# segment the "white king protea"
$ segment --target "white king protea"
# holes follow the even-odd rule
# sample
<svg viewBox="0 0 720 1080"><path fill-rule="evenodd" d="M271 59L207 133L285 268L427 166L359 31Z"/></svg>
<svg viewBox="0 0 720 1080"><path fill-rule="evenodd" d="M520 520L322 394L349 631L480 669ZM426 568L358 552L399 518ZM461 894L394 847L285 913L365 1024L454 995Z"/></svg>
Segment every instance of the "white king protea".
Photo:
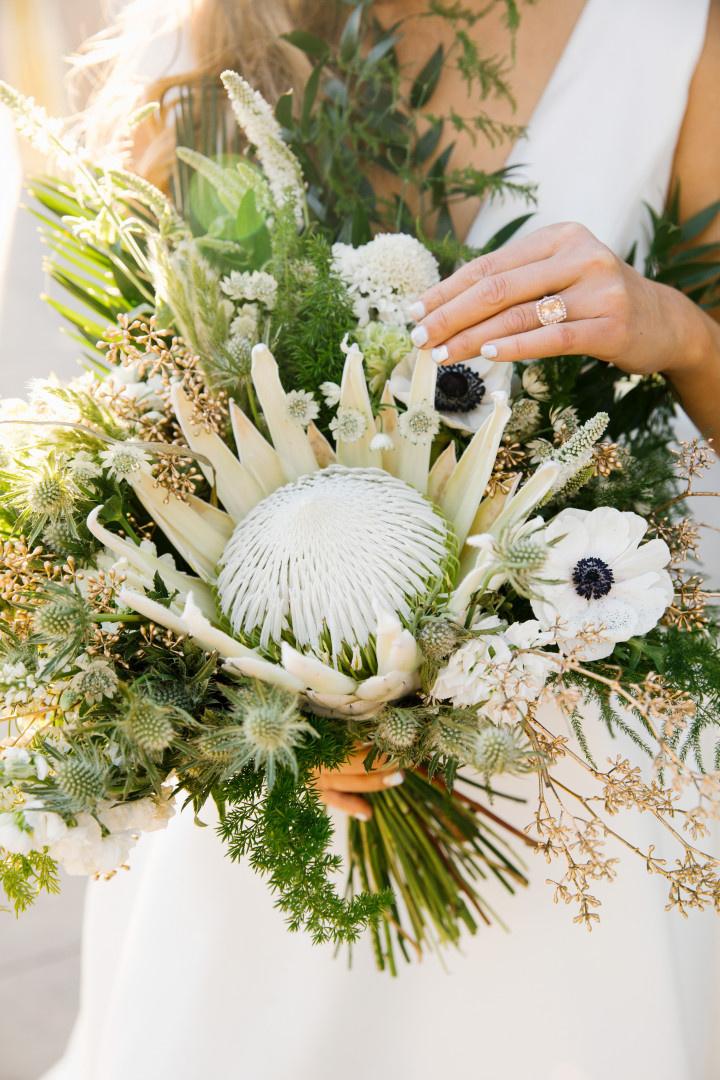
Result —
<svg viewBox="0 0 720 1080"><path fill-rule="evenodd" d="M271 352L261 344L253 350L252 378L272 442L233 404L231 416L238 456L214 433L209 432L178 384L173 391L174 406L185 437L215 487L224 510L194 497L184 502L158 489L148 471L136 470L126 476L139 498L196 576L181 572L168 560L111 533L99 523L99 508L90 515L89 527L150 589L156 573L176 597L169 608L150 599L140 588L122 590L119 602L224 657L228 670L296 692L316 713L367 716L418 687L421 653L412 631L422 615L440 608L461 623L473 594L487 579L483 550L465 544L472 533L493 531L524 520L552 486L559 467L545 463L521 489L499 500L483 498L509 412L505 394L495 394L492 410L458 462L452 445L430 467L433 424L425 435L402 419L414 410L431 411L437 368L427 352L418 354L405 413L399 415L387 386L380 418L373 417L361 353L354 347L347 353L337 413L358 416L360 421L344 438L345 426L336 424L333 448L311 422L307 428L295 417Z"/></svg>

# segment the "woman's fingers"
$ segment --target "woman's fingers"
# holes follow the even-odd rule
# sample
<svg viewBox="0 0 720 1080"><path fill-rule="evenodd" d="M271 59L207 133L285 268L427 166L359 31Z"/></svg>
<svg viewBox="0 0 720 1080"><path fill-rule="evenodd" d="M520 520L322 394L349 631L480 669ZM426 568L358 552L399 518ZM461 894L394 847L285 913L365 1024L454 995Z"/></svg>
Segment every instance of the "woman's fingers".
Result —
<svg viewBox="0 0 720 1080"><path fill-rule="evenodd" d="M489 278L529 264L549 258L555 251L557 244L553 237L553 227L547 227L517 239L512 239L501 248L472 260L461 267L453 274L424 293L411 312L414 318L419 321L469 288Z"/></svg>
<svg viewBox="0 0 720 1080"><path fill-rule="evenodd" d="M317 781L317 786L324 791L357 792L376 792L401 784L404 778L402 772L395 770L391 771L373 771L360 774L345 774L330 772L322 773Z"/></svg>
<svg viewBox="0 0 720 1080"><path fill-rule="evenodd" d="M476 323L450 338L443 345L433 349L433 358L440 364L458 363L482 355L487 359L502 359L491 352L500 339L526 334L541 327L537 313L535 301L511 307L482 321L476 319ZM581 286L563 290L562 295L566 305L569 319L576 321L595 317L597 311L592 299Z"/></svg>
<svg viewBox="0 0 720 1080"><path fill-rule="evenodd" d="M439 362L447 359L443 347L448 347L449 340L459 333L503 311L514 308L527 301L535 301L544 295L566 289L574 280L573 268L567 260L555 257L489 276L468 287L461 293L437 308L413 329L411 337L417 347L432 348L434 358Z"/></svg>
<svg viewBox="0 0 720 1080"><path fill-rule="evenodd" d="M519 361L566 355L591 355L602 359L607 350L604 343L613 331L612 320L605 317L596 317L575 322L570 321L542 327L525 333L516 334L486 342L480 351L485 358L504 362Z"/></svg>
<svg viewBox="0 0 720 1080"><path fill-rule="evenodd" d="M329 790L320 790L319 795L320 800L328 807L339 810L361 821L368 821L372 816L372 807L368 801L358 796Z"/></svg>

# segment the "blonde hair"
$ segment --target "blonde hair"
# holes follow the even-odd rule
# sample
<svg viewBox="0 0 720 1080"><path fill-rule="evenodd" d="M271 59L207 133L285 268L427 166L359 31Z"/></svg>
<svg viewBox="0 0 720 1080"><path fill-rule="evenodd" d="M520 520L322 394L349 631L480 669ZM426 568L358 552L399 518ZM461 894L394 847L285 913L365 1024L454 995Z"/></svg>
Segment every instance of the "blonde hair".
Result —
<svg viewBox="0 0 720 1080"><path fill-rule="evenodd" d="M306 56L280 37L293 29L324 29L333 22L336 4L330 0L134 0L125 6L107 29L89 39L71 60L70 89L77 105L82 106L81 123L89 150L103 156L123 153L133 168L165 188L173 155L174 137L168 117L179 87L197 85L216 80L226 67L240 71L270 102L289 89L302 87L310 70ZM130 142L122 140L128 116L151 100L161 102L160 114L143 122Z"/></svg>

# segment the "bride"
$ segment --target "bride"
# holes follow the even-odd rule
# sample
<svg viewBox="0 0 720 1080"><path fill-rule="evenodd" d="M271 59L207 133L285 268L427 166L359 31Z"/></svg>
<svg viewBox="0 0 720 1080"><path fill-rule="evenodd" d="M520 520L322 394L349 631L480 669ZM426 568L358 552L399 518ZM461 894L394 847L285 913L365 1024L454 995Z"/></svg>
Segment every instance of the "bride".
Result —
<svg viewBox="0 0 720 1080"><path fill-rule="evenodd" d="M247 866L229 863L219 840L181 813L166 833L152 834L139 845L131 873L90 886L87 904L81 1009L65 1058L49 1074L52 1080L191 1080L237 1076L249 1080L359 1080L468 1074L476 1080L701 1080L718 1074L713 913L684 922L663 913L659 883L630 865L610 891L600 928L589 937L552 900L541 862L531 864L531 887L501 910L513 932L492 927L465 941L462 952L408 968L396 981L375 973L369 949L357 948L352 968L299 935L288 934L261 881ZM522 9L513 74L516 110L499 102L498 119L527 125L527 134L510 150L458 141L453 162L492 170L515 164L537 185L538 211L505 248L469 264L421 298L413 337L443 365L479 354L503 363L553 355L591 354L634 374L664 372L699 429L720 439L720 327L679 292L643 278L622 259L644 230L648 204L659 211L671 186L680 181L681 211L687 217L716 199L720 172L720 5L694 0L542 0ZM93 46L84 63L115 57L88 117L100 143L109 137L115 117L138 92L150 97L193 73L215 74L227 66L240 70L268 96L282 92L302 74L278 35L292 27L326 23L335 4L250 0L135 0L116 33ZM403 780L398 773L365 773L359 758L317 780L326 805L363 818L371 812L363 793ZM457 207L456 229L477 247L527 207L517 199ZM408 20L398 49L416 71L437 43L436 21ZM472 31L484 56L506 51L505 4L496 3ZM435 92L431 111L443 113L467 94L458 72L446 71ZM135 148L136 168L161 181L167 137ZM427 8L422 0L384 0L373 7L387 26ZM554 325L539 325L534 301L547 294L561 294L568 318ZM485 0L466 0L480 12Z"/></svg>

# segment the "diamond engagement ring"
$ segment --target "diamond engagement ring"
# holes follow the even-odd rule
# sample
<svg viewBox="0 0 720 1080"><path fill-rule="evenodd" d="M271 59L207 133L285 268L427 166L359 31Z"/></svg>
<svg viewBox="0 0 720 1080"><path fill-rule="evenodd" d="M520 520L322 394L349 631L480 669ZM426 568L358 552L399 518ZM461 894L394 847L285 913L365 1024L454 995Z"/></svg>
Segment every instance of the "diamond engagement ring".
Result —
<svg viewBox="0 0 720 1080"><path fill-rule="evenodd" d="M537 317L540 323L544 326L559 323L567 319L567 311L565 303L561 297L557 295L548 295L537 301L536 306Z"/></svg>

